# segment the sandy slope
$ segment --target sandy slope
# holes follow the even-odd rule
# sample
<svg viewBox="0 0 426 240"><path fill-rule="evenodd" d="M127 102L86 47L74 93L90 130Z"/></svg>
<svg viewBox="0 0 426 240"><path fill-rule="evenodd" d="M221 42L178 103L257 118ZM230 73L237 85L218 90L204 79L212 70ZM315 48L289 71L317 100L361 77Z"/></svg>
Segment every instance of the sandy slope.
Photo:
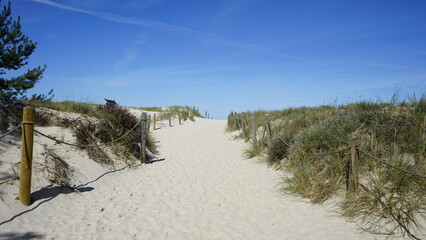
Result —
<svg viewBox="0 0 426 240"><path fill-rule="evenodd" d="M112 171L95 181L99 168L80 184L89 183L80 187L81 193L68 193L54 187L48 191L38 192L38 200L30 207L21 206L17 201L8 199L14 194L4 194L5 188L0 189L3 201L0 216L0 239L14 238L21 239L192 239L360 239L372 239L373 236L360 232L355 225L332 215L327 207L313 206L299 199L279 193L280 174L265 166L243 158L242 151L247 146L244 142L231 140L232 136L224 132L226 121L197 119L195 123L187 122L183 125L176 125L170 128L165 124L153 133L160 145L160 161L130 169L126 168ZM69 158L75 166L84 155L76 152L75 159ZM83 173L85 168L95 167L86 164L79 167Z"/></svg>

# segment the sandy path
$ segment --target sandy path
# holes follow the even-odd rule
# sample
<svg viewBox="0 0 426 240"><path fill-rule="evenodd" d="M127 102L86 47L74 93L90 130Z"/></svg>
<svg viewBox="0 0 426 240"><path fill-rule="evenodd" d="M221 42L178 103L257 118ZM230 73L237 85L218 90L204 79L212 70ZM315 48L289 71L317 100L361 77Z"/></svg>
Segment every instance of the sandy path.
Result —
<svg viewBox="0 0 426 240"><path fill-rule="evenodd" d="M240 141L230 141L231 135L224 133L226 121L200 119L194 123L187 122L182 126L164 127L153 133L159 142L161 155L165 160L131 169L127 168L107 175L95 182L88 184L82 193L61 194L46 202L38 201L29 208L21 207L21 211L12 214L16 215L24 210L35 209L6 223L0 225L0 239L25 236L29 239L41 238L48 239L243 239L373 239L371 235L360 233L356 226L332 215L325 207L313 206L295 198L278 193L278 185L281 180L280 174L251 160L243 159L242 152L247 145ZM0 222L10 219L10 216L1 216Z"/></svg>

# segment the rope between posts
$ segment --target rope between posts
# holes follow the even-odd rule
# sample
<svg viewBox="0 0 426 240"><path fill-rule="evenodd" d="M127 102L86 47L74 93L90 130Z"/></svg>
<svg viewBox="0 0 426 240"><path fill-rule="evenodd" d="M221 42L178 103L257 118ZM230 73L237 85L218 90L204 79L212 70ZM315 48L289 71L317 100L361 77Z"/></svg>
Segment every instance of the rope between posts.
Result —
<svg viewBox="0 0 426 240"><path fill-rule="evenodd" d="M342 150L331 152L320 154L309 154L308 157L310 156L315 157L319 157L331 155L344 153L345 152L351 148L349 147L347 148L346 148Z"/></svg>
<svg viewBox="0 0 426 240"><path fill-rule="evenodd" d="M358 147L357 148L357 149L368 156L372 158L389 167L399 170L408 174L409 174L422 178L426 178L426 176L421 174L416 173L402 168L392 165L374 156L369 153Z"/></svg>
<svg viewBox="0 0 426 240"><path fill-rule="evenodd" d="M41 135L42 136L54 141L58 143L76 147L86 148L91 147L97 147L109 145L116 142L120 140L126 136L136 128L143 120L141 119L138 123L127 132L118 138L110 142L101 144L93 145L85 145L69 143L61 140L59 140L53 137L42 133L37 130L34 130L36 133Z"/></svg>
<svg viewBox="0 0 426 240"><path fill-rule="evenodd" d="M0 139L1 139L8 135L19 128L24 125L24 122L21 122L21 123L9 131L4 134L0 135Z"/></svg>
<svg viewBox="0 0 426 240"><path fill-rule="evenodd" d="M320 154L310 154L306 156L308 157L318 157L337 154L343 153L350 149L350 147L337 151L331 152ZM280 137L277 138L283 143L289 147L290 147L290 145Z"/></svg>

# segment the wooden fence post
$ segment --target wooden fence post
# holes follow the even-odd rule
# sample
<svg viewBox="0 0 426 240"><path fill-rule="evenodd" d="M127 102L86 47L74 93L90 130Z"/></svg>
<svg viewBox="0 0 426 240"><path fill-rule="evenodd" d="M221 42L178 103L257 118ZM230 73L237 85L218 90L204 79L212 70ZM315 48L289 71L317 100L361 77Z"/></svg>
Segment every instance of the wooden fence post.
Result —
<svg viewBox="0 0 426 240"><path fill-rule="evenodd" d="M33 146L34 132L35 112L35 108L25 107L23 110L23 120L24 124L22 128L22 148L21 153L20 176L20 180L19 199L24 205L29 206L31 203L31 184L32 168Z"/></svg>
<svg viewBox="0 0 426 240"><path fill-rule="evenodd" d="M257 142L256 131L255 121L254 114L251 118L252 128L252 134L253 142Z"/></svg>
<svg viewBox="0 0 426 240"><path fill-rule="evenodd" d="M349 142L350 140L350 146L351 156L349 160L348 178L347 181L347 190L352 191L354 192L358 190L359 180L359 156L358 143L358 139L357 135L351 133L350 137Z"/></svg>
<svg viewBox="0 0 426 240"><path fill-rule="evenodd" d="M245 138L247 137L246 134L246 126L245 122L244 113L242 113L241 116L241 122L243 134L244 139Z"/></svg>
<svg viewBox="0 0 426 240"><path fill-rule="evenodd" d="M149 113L148 115L147 119L148 117L147 126L147 131L149 131L151 127L151 116Z"/></svg>
<svg viewBox="0 0 426 240"><path fill-rule="evenodd" d="M153 130L156 130L156 113L154 113L153 120Z"/></svg>
<svg viewBox="0 0 426 240"><path fill-rule="evenodd" d="M265 125L266 130L267 144L268 148L270 148L272 143L272 137L270 121L270 114L266 114L265 117L266 124Z"/></svg>
<svg viewBox="0 0 426 240"><path fill-rule="evenodd" d="M171 113L168 114L169 120L169 127L172 127L171 119L172 115Z"/></svg>
<svg viewBox="0 0 426 240"><path fill-rule="evenodd" d="M234 129L237 130L239 129L238 121L237 117L238 119L238 114L236 113L234 113Z"/></svg>
<svg viewBox="0 0 426 240"><path fill-rule="evenodd" d="M146 148L147 130L147 114L146 112L142 112L141 117L141 143L140 158L141 164L146 163Z"/></svg>
<svg viewBox="0 0 426 240"><path fill-rule="evenodd" d="M181 125L181 113L180 112L178 113L179 125Z"/></svg>

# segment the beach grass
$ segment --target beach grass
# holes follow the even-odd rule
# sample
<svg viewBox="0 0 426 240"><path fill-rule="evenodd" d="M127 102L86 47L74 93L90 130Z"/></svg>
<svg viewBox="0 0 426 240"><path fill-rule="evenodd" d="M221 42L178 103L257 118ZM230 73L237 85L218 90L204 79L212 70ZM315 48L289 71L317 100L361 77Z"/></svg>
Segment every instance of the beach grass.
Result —
<svg viewBox="0 0 426 240"><path fill-rule="evenodd" d="M287 173L282 186L283 191L309 199L312 203L322 203L331 199L339 199L340 212L344 216L358 220L361 227L372 232L391 234L399 232L409 236L418 229L419 220L426 216L426 179L403 172L383 165L382 161L422 175L426 175L426 96L409 96L401 101L397 92L389 102L362 101L345 105L292 108L279 111L261 111L240 113L236 115L239 126L235 124L235 114L228 116L228 131L240 131L239 137L251 143L245 153L247 157L258 156L269 165L279 166ZM356 192L347 193L346 188L351 136L356 136L360 148L370 155L360 153L359 167L361 188ZM251 140L251 127L247 127L245 135L242 131L241 122L243 118L247 121L246 126L251 126L248 120L254 117L256 132L263 133L265 128L265 113L270 115L272 130L272 139L270 147ZM264 135L260 134L259 138L264 142Z"/></svg>

